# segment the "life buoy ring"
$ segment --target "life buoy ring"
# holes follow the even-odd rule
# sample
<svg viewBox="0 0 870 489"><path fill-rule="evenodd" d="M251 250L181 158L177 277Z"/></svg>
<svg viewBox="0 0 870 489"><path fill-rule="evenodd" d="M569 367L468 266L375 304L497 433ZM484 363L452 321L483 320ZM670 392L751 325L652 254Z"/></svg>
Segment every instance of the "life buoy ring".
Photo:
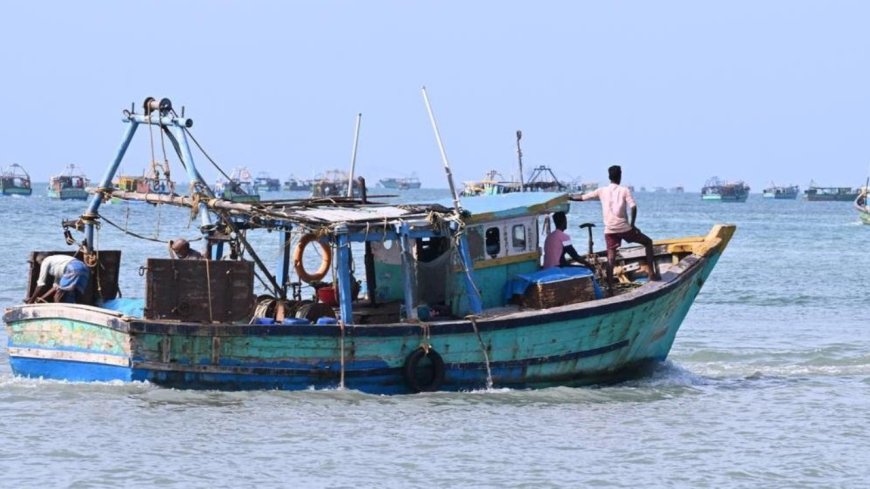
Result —
<svg viewBox="0 0 870 489"><path fill-rule="evenodd" d="M403 368L403 372L404 378L409 388L415 393L437 391L443 382L445 377L445 365L442 357L432 348L425 349L422 347L418 347L409 354L405 361ZM428 368L419 368L423 358L428 358L431 364ZM432 370L427 376L426 370Z"/></svg>
<svg viewBox="0 0 870 489"><path fill-rule="evenodd" d="M332 256L331 249L328 243L321 242L315 234L310 233L303 236L297 244L294 250L293 259L295 270L301 280L307 283L318 281L324 278L328 272L330 268ZM315 242L320 245L323 253L321 264L317 271L313 273L309 273L305 270L303 262L303 253L306 246L311 242Z"/></svg>

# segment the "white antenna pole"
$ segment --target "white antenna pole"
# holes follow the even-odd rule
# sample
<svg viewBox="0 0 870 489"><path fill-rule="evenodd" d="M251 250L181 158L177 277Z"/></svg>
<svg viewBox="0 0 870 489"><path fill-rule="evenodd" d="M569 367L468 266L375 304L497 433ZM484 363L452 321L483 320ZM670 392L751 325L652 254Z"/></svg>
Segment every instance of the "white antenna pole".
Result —
<svg viewBox="0 0 870 489"><path fill-rule="evenodd" d="M353 197L353 183L357 153L359 134L362 114L359 112L356 118L355 131L354 141L352 151L352 157L348 183L347 197Z"/></svg>
<svg viewBox="0 0 870 489"><path fill-rule="evenodd" d="M522 131L517 129L516 133L517 143L517 149L519 168L520 192L525 192L525 185L523 171L523 164L522 160L523 154L520 146L520 142L522 135Z"/></svg>
<svg viewBox="0 0 870 489"><path fill-rule="evenodd" d="M422 93L427 110L433 129L442 159L452 197L454 202L454 206L457 213L461 213L461 207L457 193L455 188L449 163L441 138L435 117L432 111L425 86L422 86Z"/></svg>

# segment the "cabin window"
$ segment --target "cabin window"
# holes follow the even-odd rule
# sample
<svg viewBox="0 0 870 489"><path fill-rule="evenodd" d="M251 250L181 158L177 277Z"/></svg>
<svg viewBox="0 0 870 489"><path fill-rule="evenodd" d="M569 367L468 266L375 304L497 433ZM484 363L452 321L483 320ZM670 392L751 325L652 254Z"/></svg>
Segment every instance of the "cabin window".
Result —
<svg viewBox="0 0 870 489"><path fill-rule="evenodd" d="M486 253L492 258L496 257L500 254L501 248L500 231L498 227L491 227L486 229L485 236Z"/></svg>
<svg viewBox="0 0 870 489"><path fill-rule="evenodd" d="M512 246L515 251L525 251L527 247L526 232L525 226L522 224L517 224L512 227Z"/></svg>
<svg viewBox="0 0 870 489"><path fill-rule="evenodd" d="M416 251L417 261L425 263L432 262L444 253L449 250L450 243L448 238L440 237L425 237L416 240Z"/></svg>

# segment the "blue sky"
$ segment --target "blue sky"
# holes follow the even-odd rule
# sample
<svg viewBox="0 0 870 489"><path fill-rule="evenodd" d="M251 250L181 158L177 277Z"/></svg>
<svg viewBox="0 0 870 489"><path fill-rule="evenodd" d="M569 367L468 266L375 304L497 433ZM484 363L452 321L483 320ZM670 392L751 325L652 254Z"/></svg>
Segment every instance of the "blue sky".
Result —
<svg viewBox="0 0 870 489"><path fill-rule="evenodd" d="M605 182L607 165L623 164L625 183L649 187L682 185L697 192L707 178L744 179L757 191L769 183L862 185L870 166L870 28L870 2L747 1L527 2L499 1L135 2L10 2L3 5L4 28L0 32L3 115L0 119L0 166L19 162L40 182L73 162L97 179L113 156L122 133L121 110L150 96L170 98L194 120L193 133L226 170L242 165L283 178L349 167L356 113L363 113L357 168L371 182L386 176L418 175L426 187L446 187L443 168L419 90L426 84L457 182L481 177L490 168L509 175L516 172L515 131L523 130L524 166L549 165L562 177ZM151 157L146 132L141 130L123 167L127 173L140 173Z"/></svg>

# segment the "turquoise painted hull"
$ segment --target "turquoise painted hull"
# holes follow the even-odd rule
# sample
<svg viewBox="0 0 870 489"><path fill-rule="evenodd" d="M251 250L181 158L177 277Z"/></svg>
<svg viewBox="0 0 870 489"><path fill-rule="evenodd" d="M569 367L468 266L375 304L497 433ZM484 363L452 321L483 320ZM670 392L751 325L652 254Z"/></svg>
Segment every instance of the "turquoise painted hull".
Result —
<svg viewBox="0 0 870 489"><path fill-rule="evenodd" d="M62 200L87 200L89 196L88 190L76 188L70 188L68 189L63 189L59 190L49 189L47 193L48 197L50 198Z"/></svg>
<svg viewBox="0 0 870 489"><path fill-rule="evenodd" d="M349 325L343 329L337 325L215 325L152 321L126 317L116 312L89 306L52 304L14 306L5 313L11 367L16 375L78 381L146 381L170 387L216 389L308 389L344 387L377 394L396 394L414 392L402 370L409 355L425 342L444 359L444 377L439 390L473 390L487 387L489 375L494 387L535 388L559 385L575 386L619 381L642 372L650 365L665 360L686 314L722 252L715 249L704 256L690 255L664 274L663 281L648 284L621 296L543 310L518 311L499 316L479 318L476 323L460 320L421 324Z"/></svg>
<svg viewBox="0 0 870 489"><path fill-rule="evenodd" d="M16 195L25 196L29 196L33 193L31 188L15 187L8 188L2 188L2 194L9 196Z"/></svg>

